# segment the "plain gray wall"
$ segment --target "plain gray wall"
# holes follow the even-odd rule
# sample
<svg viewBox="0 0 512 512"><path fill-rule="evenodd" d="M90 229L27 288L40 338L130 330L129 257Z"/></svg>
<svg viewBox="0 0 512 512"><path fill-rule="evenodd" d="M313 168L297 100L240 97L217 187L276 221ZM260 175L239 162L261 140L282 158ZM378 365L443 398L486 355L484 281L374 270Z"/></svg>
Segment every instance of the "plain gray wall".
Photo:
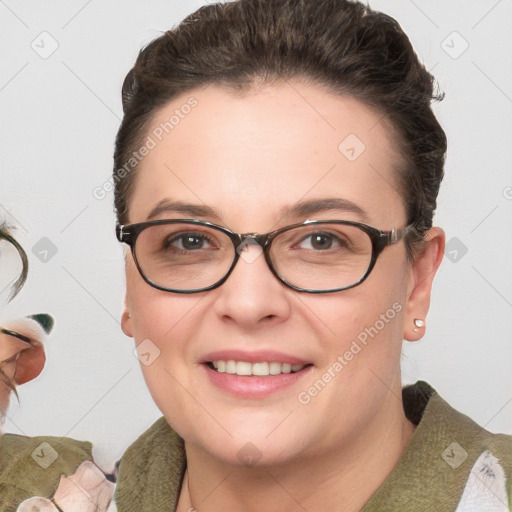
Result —
<svg viewBox="0 0 512 512"><path fill-rule="evenodd" d="M145 386L133 349L133 342L122 333L119 322L124 290L123 251L115 239L111 192L102 201L93 198L93 190L104 183L111 174L113 142L122 115L120 89L125 75L132 65L142 44L147 43L201 5L200 1L56 1L46 2L11 0L0 3L1 41L1 217L17 226L17 237L30 255L30 278L15 302L1 308L9 314L52 313L57 323L47 342L47 364L41 376L20 388L20 406L13 400L4 430L29 435L64 435L93 441L98 462L109 467L132 441L160 415ZM512 433L512 265L512 183L511 166L512 104L511 31L512 3L508 1L390 1L373 1L370 5L395 17L410 37L420 57L435 74L447 98L434 109L448 135L449 147L445 178L440 195L436 223L446 230L449 250L436 280L425 338L420 343L404 343L403 374L406 383L422 378L431 383L452 405L492 431ZM36 254L49 244L58 251L43 263Z"/></svg>

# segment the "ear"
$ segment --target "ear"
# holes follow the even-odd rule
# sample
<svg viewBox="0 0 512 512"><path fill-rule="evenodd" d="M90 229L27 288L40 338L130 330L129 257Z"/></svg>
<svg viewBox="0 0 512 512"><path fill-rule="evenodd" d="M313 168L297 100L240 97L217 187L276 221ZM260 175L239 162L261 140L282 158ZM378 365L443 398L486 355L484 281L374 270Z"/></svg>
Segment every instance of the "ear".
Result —
<svg viewBox="0 0 512 512"><path fill-rule="evenodd" d="M34 320L25 318L6 323L0 337L0 354L4 371L12 380L15 385L20 385L35 379L41 372L44 367L46 359L43 342L44 334L40 326ZM6 333L5 330L19 334L26 341Z"/></svg>
<svg viewBox="0 0 512 512"><path fill-rule="evenodd" d="M32 347L24 350L20 353L17 361L14 379L15 385L20 385L35 379L40 374L44 367L46 359L44 348L42 343L33 343Z"/></svg>
<svg viewBox="0 0 512 512"><path fill-rule="evenodd" d="M433 280L443 258L445 243L445 233L441 228L435 227L426 232L424 246L419 252L414 254L414 260L411 266L411 271L406 308L404 331L404 339L411 341L416 341L422 338L425 332L425 320L429 309L431 292ZM414 322L416 319L424 321L423 326L416 326Z"/></svg>
<svg viewBox="0 0 512 512"><path fill-rule="evenodd" d="M121 318L121 326L123 331L126 336L133 338L133 334L132 323L131 315L129 311L129 307L127 298L125 296L124 307L123 312Z"/></svg>
<svg viewBox="0 0 512 512"><path fill-rule="evenodd" d="M6 333L3 329L0 333L0 367L3 373L8 376L9 379L14 380L16 373L16 368L19 357L22 352L30 348L30 344ZM9 331L14 330L10 324L6 329Z"/></svg>

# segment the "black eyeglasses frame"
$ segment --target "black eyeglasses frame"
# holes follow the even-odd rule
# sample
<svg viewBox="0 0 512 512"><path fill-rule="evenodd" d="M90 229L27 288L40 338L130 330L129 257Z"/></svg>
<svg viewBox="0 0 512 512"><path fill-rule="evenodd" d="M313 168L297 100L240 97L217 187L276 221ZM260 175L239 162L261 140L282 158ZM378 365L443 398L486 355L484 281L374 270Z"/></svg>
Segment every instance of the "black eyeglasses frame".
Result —
<svg viewBox="0 0 512 512"><path fill-rule="evenodd" d="M401 229L394 228L388 231L384 231L366 224L352 221L340 220L306 220L305 222L293 224L265 234L249 233L242 234L233 232L227 228L213 223L197 219L161 219L126 225L116 224L116 236L119 242L125 243L129 246L136 266L141 276L147 284L159 290L173 293L188 294L198 293L212 290L220 286L227 280L237 263L240 257L239 247L248 241L253 244L257 244L262 248L267 265L275 277L286 286L296 291L314 294L339 292L355 287L365 281L375 266L378 257L386 247L395 243L407 236L414 228L412 223ZM317 290L298 287L286 281L275 269L270 254L271 243L274 238L284 232L303 226L317 225L320 224L333 224L353 226L358 228L368 235L372 244L372 256L367 270L357 282L345 287L325 290ZM138 262L135 249L136 241L141 232L151 226L175 223L188 224L202 226L219 230L229 237L235 249L233 262L224 277L212 285L204 288L187 290L180 290L163 287L151 281L145 274Z"/></svg>

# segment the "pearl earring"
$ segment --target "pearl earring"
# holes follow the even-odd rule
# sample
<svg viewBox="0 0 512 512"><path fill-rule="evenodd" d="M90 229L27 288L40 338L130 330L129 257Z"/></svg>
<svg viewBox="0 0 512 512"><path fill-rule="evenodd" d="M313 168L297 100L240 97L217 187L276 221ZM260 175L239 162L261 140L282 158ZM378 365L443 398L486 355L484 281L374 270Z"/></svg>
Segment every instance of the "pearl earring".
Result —
<svg viewBox="0 0 512 512"><path fill-rule="evenodd" d="M415 326L414 330L415 332L419 331L420 328L424 327L425 323L425 321L421 319L414 319L414 324Z"/></svg>

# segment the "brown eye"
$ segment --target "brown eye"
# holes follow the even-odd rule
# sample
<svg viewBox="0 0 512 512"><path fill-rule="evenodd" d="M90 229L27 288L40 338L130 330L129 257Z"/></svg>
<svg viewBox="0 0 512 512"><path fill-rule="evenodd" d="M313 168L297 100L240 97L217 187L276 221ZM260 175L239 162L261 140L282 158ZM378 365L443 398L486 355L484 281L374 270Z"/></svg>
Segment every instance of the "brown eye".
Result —
<svg viewBox="0 0 512 512"><path fill-rule="evenodd" d="M333 234L327 233L317 232L319 233L313 233L303 238L299 244L300 249L308 249L318 251L326 250L331 249L334 247L342 247L347 246L345 242L337 236Z"/></svg>
<svg viewBox="0 0 512 512"><path fill-rule="evenodd" d="M328 249L332 247L333 242L332 237L320 234L318 234L310 237L311 241L311 246L315 249L319 250Z"/></svg>
<svg viewBox="0 0 512 512"><path fill-rule="evenodd" d="M209 244L209 240L205 236L196 234L189 234L185 233L175 237L167 243L167 246L173 246L179 249L184 250L197 250L205 248Z"/></svg>

